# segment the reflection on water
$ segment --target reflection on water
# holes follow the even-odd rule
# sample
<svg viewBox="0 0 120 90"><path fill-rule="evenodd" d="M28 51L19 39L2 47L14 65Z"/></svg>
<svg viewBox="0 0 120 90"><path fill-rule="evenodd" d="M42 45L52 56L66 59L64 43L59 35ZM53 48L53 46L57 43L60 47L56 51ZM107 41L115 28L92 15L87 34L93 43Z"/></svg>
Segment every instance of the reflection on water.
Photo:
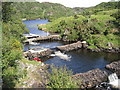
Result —
<svg viewBox="0 0 120 90"><path fill-rule="evenodd" d="M25 26L29 29L30 33L42 36L47 36L48 33L44 31L40 30L39 30L37 26L32 26L34 25L38 25L47 23L51 23L46 19L41 19L39 20L31 20L23 21L23 23L27 25Z"/></svg>
<svg viewBox="0 0 120 90"><path fill-rule="evenodd" d="M97 53L85 50L80 50L76 51L73 51L66 53L67 55L71 56L70 62L68 61L63 60L58 57L55 57L51 58L44 63L49 64L55 64L57 66L63 66L65 65L75 73L73 74L77 73L81 73L97 68L101 68L105 67L105 65L110 63L111 62L115 60L118 60L119 59L118 54L108 53ZM107 57L110 56L112 57Z"/></svg>
<svg viewBox="0 0 120 90"><path fill-rule="evenodd" d="M91 52L86 50L82 50L82 49L80 50L67 52L65 55L70 56L71 56L70 61L67 61L62 59L58 56L57 55L51 58L49 55L49 59L45 57L46 58L41 58L46 61L44 62L47 64L54 64L58 66L63 66L65 65L75 73L73 74L78 73L80 73L88 71L92 69L98 68L102 68L106 66L105 65L110 63L115 60L118 60L119 58L119 54L107 53L101 53ZM33 26L31 25L35 25L49 23L48 20L29 20L27 21L23 21L27 26L27 27L30 31L30 33L35 34L42 36L46 36L47 34L47 33L41 30L38 30L38 27ZM28 48L42 47L47 48L55 48L56 46L60 46L66 44L62 42L38 42L38 44L34 45L24 45L24 51L28 50ZM65 54L61 54L62 56Z"/></svg>

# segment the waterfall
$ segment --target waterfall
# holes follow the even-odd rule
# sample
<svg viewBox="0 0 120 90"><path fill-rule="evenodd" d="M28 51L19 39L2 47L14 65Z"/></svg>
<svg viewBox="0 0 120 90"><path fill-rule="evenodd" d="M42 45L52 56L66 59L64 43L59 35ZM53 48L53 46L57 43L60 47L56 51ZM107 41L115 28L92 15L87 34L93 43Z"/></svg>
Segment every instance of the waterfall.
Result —
<svg viewBox="0 0 120 90"><path fill-rule="evenodd" d="M108 76L109 83L107 82L103 82L95 87L97 88L95 89L103 90L101 89L106 90L110 90L114 89L116 90L120 89L120 84L119 86L120 82L120 78L119 80L116 74L116 73L114 73ZM115 88L116 88L117 89L115 89Z"/></svg>
<svg viewBox="0 0 120 90"><path fill-rule="evenodd" d="M114 82L112 81L118 80L118 78L116 74L117 73L114 73L108 76L109 82Z"/></svg>
<svg viewBox="0 0 120 90"><path fill-rule="evenodd" d="M114 73L108 76L109 82L109 84L116 88L120 88L120 84L119 86L120 82L120 78L119 80L116 74L117 73Z"/></svg>

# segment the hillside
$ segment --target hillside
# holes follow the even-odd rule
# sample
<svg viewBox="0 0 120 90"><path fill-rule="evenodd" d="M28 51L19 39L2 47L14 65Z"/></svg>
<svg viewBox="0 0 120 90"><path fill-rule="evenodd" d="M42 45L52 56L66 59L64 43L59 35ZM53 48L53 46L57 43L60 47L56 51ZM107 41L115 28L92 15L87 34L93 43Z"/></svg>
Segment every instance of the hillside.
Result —
<svg viewBox="0 0 120 90"><path fill-rule="evenodd" d="M86 15L99 14L106 14L104 15L109 14L109 15L115 13L117 10L118 12L118 2L103 2L93 7L90 7L85 9L83 13L82 11L82 15Z"/></svg>
<svg viewBox="0 0 120 90"><path fill-rule="evenodd" d="M74 10L71 8L66 7L60 4L54 3L45 2L41 3L37 2L18 2L14 3L14 4L17 10L17 13L19 13L19 15L21 18L34 19L39 18L46 19L46 18L50 20L57 19L55 18L70 16L75 14L75 10Z"/></svg>
<svg viewBox="0 0 120 90"><path fill-rule="evenodd" d="M120 40L119 35L120 35L119 28L119 19L118 10L117 8L118 2L110 2L106 3L102 3L94 7L89 8L87 9L83 12L78 15L76 15L68 17L62 17L56 20L51 23L47 24L43 26L39 26L39 29L46 28L46 31L54 32L56 33L60 33L63 38L63 39L67 39L71 41L84 40L89 44L89 47L87 48L92 48L96 49L101 48L120 48L119 45L120 47L118 40ZM117 14L117 18L116 16ZM112 6L109 6L110 5Z"/></svg>

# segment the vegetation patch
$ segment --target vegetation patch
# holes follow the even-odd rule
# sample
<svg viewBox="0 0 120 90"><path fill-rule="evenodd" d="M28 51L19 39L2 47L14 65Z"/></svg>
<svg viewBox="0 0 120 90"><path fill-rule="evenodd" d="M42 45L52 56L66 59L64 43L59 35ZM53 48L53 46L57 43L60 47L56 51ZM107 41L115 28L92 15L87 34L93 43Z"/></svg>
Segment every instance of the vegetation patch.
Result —
<svg viewBox="0 0 120 90"><path fill-rule="evenodd" d="M51 68L51 73L49 75L49 79L47 87L50 88L79 88L78 84L77 86L78 81L80 84L80 80L76 81L72 79L71 74L72 76L72 72L67 70L66 66L62 67L56 67L52 65Z"/></svg>

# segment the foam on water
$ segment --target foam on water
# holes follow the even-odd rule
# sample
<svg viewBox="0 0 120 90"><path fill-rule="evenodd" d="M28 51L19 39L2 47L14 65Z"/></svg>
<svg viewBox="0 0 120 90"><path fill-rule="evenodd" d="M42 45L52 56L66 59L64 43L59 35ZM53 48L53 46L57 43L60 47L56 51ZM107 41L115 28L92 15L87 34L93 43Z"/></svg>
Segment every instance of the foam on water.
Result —
<svg viewBox="0 0 120 90"><path fill-rule="evenodd" d="M120 78L119 80L116 74L116 73L114 73L108 76L109 82L109 84L116 88L119 88L120 90L120 84L119 86L120 82Z"/></svg>
<svg viewBox="0 0 120 90"><path fill-rule="evenodd" d="M69 56L66 54L59 52L61 51L56 51L55 54L51 54L51 56L57 56L62 59L68 61L70 61L71 56Z"/></svg>

